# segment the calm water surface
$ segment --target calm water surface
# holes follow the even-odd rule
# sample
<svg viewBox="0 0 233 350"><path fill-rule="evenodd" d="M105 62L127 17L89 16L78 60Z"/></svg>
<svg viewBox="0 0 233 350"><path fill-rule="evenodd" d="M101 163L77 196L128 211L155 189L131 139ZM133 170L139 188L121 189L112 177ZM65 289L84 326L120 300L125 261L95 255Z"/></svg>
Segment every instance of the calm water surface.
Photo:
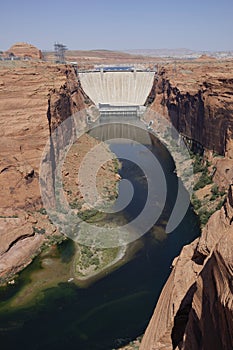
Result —
<svg viewBox="0 0 233 350"><path fill-rule="evenodd" d="M143 245L131 261L87 288L82 289L72 283L60 283L55 287L45 290L43 298L34 298L34 303L18 308L12 308L9 303L12 297L16 296L24 286L28 284L33 273L40 270L42 266L43 256L37 257L34 261L20 276L16 285L0 291L0 307L5 305L0 314L0 345L2 350L25 350L29 349L60 350L66 349L85 350L109 350L125 344L143 333L148 323L162 288L170 272L171 263L174 257L178 255L182 247L197 237L199 233L198 220L190 208L179 227L171 234L165 236L164 227L175 201L177 178L173 171L174 165L169 155L161 145L151 146L148 142L147 146L153 151L163 168L166 175L168 187L168 195L166 205L160 220L154 228L141 238ZM147 184L143 173L137 166L128 160L121 159L122 165L120 172L122 177L130 180L134 187L135 192L132 201L125 209L123 214L130 220L136 216L142 209L147 199ZM70 264L74 251L72 241L62 243L58 250L56 258L63 264ZM137 147L132 149L132 145L125 143L113 143L110 148L117 155L123 147L128 150L129 156L133 151L137 156ZM98 130L92 133L103 139L108 135L112 136L116 131L105 129L101 125ZM138 157L143 157L139 148L138 149ZM148 135L139 138L147 140ZM137 135L137 131L133 130L133 134Z"/></svg>

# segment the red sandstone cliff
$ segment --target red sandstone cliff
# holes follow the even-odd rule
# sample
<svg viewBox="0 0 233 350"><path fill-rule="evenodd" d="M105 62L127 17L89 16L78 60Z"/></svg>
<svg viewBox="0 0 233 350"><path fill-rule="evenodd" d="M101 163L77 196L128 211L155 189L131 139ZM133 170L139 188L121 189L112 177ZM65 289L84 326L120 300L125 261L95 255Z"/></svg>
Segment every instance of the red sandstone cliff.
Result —
<svg viewBox="0 0 233 350"><path fill-rule="evenodd" d="M6 56L13 55L17 57L23 58L36 59L42 59L42 54L41 50L30 44L26 43L20 43L22 42L18 43L17 43L11 46L5 53Z"/></svg>
<svg viewBox="0 0 233 350"><path fill-rule="evenodd" d="M165 70L161 69L148 99L151 103L150 108L169 118L178 131L193 141L207 149L225 156L226 150L233 152L232 136L233 134L233 73L232 75L233 62L213 62L212 65L208 64L186 63L173 66L168 66Z"/></svg>
<svg viewBox="0 0 233 350"><path fill-rule="evenodd" d="M171 120L175 127L185 136L190 139L194 149L201 146L216 165L215 182L221 186L229 189L227 198L222 209L213 214L202 232L201 237L182 249L181 254L174 260L171 274L161 294L153 315L142 341L140 350L170 350L174 349L195 350L228 350L233 349L233 229L233 197L232 193L233 173L233 142L232 138L233 128L233 74L228 68L232 67L232 62L218 62L211 65L192 65L169 67L162 71L156 80L150 96L147 102L152 102L151 108ZM213 152L221 153L225 157L214 162Z"/></svg>
<svg viewBox="0 0 233 350"><path fill-rule="evenodd" d="M176 349L197 350L204 349L219 350L224 349L228 350L233 348L233 289L232 281L233 275L233 228L231 224L233 221L233 208L232 185L228 194L227 200L221 210L212 215L208 223L203 231L202 236L191 244L183 248L181 254L173 263L173 270L162 292L149 325L147 329L140 348L144 350Z"/></svg>
<svg viewBox="0 0 233 350"><path fill-rule="evenodd" d="M50 133L48 114L52 117L51 122L55 126L75 112L85 108L86 102L90 104L82 90L71 67L63 65L48 65L44 63L18 62L13 64L9 63L2 63L0 67L0 154L0 196L1 200L0 211L0 280L17 272L29 263L38 249L49 236L58 234L46 215L37 212L42 206L38 181L39 176L41 156L45 145L48 140ZM46 234L40 234L41 229Z"/></svg>

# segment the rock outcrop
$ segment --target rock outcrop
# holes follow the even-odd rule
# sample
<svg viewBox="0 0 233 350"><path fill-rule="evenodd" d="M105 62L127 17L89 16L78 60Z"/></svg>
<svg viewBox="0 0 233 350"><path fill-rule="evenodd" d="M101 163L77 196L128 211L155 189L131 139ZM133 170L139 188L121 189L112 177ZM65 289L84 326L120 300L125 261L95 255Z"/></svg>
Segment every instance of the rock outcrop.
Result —
<svg viewBox="0 0 233 350"><path fill-rule="evenodd" d="M232 62L217 63L211 65L195 65L188 64L177 72L171 67L161 71L155 82L148 102L152 102L150 107L155 111L161 113L172 122L175 127L189 140L192 148L200 151L204 151L215 165L214 181L224 188L229 188L228 195L222 208L211 216L207 224L202 231L201 237L182 249L181 254L174 260L171 274L161 294L153 315L142 341L140 350L172 350L176 349L193 350L228 350L233 348L233 225L233 201L232 188L233 178L232 174L233 162L232 152L233 112L233 77L228 69ZM214 152L221 154L223 158L214 159Z"/></svg>
<svg viewBox="0 0 233 350"><path fill-rule="evenodd" d="M155 111L160 113L169 119L178 131L192 141L195 147L201 146L205 149L215 152L221 155L225 155L227 151L232 153L233 117L233 73L232 75L233 62L215 62L211 65L208 63L196 64L192 63L181 64L173 66L169 66L166 70L161 69L159 74L155 80L151 93L148 99L148 103L152 102L150 108Z"/></svg>
<svg viewBox="0 0 233 350"><path fill-rule="evenodd" d="M19 62L12 64L2 64L0 68L0 151L0 195L1 199L0 212L0 227L1 231L0 240L0 280L10 275L14 274L29 263L39 248L48 238L52 234L59 235L55 228L51 226L47 216L38 212L42 207L39 185L39 177L41 157L45 145L49 138L52 124L53 128L73 113L83 109L87 106L86 102L90 104L82 90L72 67L63 65L49 65L45 63ZM48 115L52 117L48 121Z"/></svg>
<svg viewBox="0 0 233 350"><path fill-rule="evenodd" d="M17 57L23 58L26 59L42 59L42 53L39 49L32 45L27 43L20 42L11 46L5 53L6 56L13 55Z"/></svg>
<svg viewBox="0 0 233 350"><path fill-rule="evenodd" d="M162 292L149 325L147 329L140 348L142 350L158 350L162 349L166 350L179 349L192 350L209 349L217 350L224 349L228 350L233 348L233 290L232 282L233 276L233 228L231 224L233 220L233 207L232 186L231 186L225 203L221 210L212 215L200 238L196 240L191 244L183 248L179 257L174 260L171 274Z"/></svg>

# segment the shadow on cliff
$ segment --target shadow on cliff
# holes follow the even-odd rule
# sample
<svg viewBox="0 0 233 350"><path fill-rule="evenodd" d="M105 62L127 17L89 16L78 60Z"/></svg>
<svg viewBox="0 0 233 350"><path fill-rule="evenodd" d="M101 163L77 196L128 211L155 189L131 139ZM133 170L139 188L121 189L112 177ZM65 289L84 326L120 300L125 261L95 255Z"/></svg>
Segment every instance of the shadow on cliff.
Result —
<svg viewBox="0 0 233 350"><path fill-rule="evenodd" d="M179 309L176 314L174 318L174 326L173 326L171 335L173 348L174 350L178 346L179 349L181 349L179 345L180 344L182 343L187 323L189 318L189 314L192 308L192 304L193 296L197 289L196 284L195 282L189 289L182 301Z"/></svg>
<svg viewBox="0 0 233 350"><path fill-rule="evenodd" d="M197 291L193 305L190 311L187 324L185 331L185 340L182 349L195 350L203 349L204 350L228 350L233 349L233 317L232 312L219 297L219 286L218 288L219 281L223 276L218 269L219 265L218 259L214 253L206 263L199 277ZM197 313L198 307L200 309L201 317Z"/></svg>
<svg viewBox="0 0 233 350"><path fill-rule="evenodd" d="M206 263L198 278L197 282L193 284L185 296L178 311L175 316L174 321L174 326L172 330L172 339L173 349L194 350L228 350L233 349L233 318L232 311L224 305L218 294L218 278L222 278L221 277L215 267L220 265L217 258L214 253ZM194 297L196 301L192 302Z"/></svg>
<svg viewBox="0 0 233 350"><path fill-rule="evenodd" d="M48 102L47 117L49 128L50 147L49 150L49 157L51 168L52 180L51 178L52 184L52 188L49 189L52 190L52 193L54 197L55 185L55 170L56 166L55 159L55 150L53 142L52 134L51 119L52 119L51 112L51 102L49 98Z"/></svg>

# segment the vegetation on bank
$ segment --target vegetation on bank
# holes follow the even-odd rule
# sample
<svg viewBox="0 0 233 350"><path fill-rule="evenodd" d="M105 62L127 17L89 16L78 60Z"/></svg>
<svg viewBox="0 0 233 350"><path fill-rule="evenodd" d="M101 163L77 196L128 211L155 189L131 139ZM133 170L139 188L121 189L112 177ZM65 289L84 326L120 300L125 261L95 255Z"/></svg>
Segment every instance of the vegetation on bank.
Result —
<svg viewBox="0 0 233 350"><path fill-rule="evenodd" d="M73 263L74 274L78 281L80 280L84 281L95 276L107 268L116 264L124 255L125 251L122 247L104 249L97 246L96 242L92 241L92 237L85 225L81 225L84 222L91 224L95 227L99 226L104 227L111 227L115 225L112 219L108 217L103 210L105 206L108 206L114 202L118 195L118 182L120 177L117 175L121 165L118 159L114 158L102 165L96 175L95 184L100 195L100 197L96 203L94 208L89 207L84 198L79 187L79 181L75 179L80 166L73 167L70 163L75 156L76 158L78 150L74 144L70 151L70 157L66 158L63 171L63 187L67 200L72 211L69 217L69 225L73 226L71 234L76 238L78 233L80 240L75 243L76 251ZM58 215L56 220L67 220L67 215ZM88 137L90 142L98 142L89 135ZM92 193L88 193L88 198L91 204L92 197ZM85 245L80 243L83 236ZM85 241L87 237L88 242Z"/></svg>
<svg viewBox="0 0 233 350"><path fill-rule="evenodd" d="M193 153L192 157L193 161L193 171L196 178L196 182L193 188L194 192L193 192L191 201L194 209L198 216L200 221L201 227L205 226L209 219L212 214L221 208L224 202L225 197L226 193L224 190L220 190L217 185L213 181L213 177L215 169L209 161L202 156L198 154L194 155Z"/></svg>
<svg viewBox="0 0 233 350"><path fill-rule="evenodd" d="M56 193L58 200L57 211L48 214L44 206L34 212L27 212L31 218L33 234L45 236L41 247L28 258L32 261L41 253L43 254L52 246L59 246L67 238L64 234L60 233L54 225L54 223L61 224L61 230L66 220L70 221L72 218L74 234L78 233L78 222L82 221L102 227L105 221L109 224L110 219L106 219L106 214L100 210L96 209L86 209L84 200L78 194L79 192L78 183L66 181L64 185L64 190L67 196L70 207L73 211L71 216L66 216L67 212L60 201L60 189L57 189L58 193ZM107 267L109 271L111 266L119 264L125 253L125 249L119 248L100 249L90 246L85 246L75 242L75 248L76 252L73 257L72 272L77 279L81 278L87 280L91 276L96 275ZM102 184L96 184L103 196L103 203L97 206L102 208L106 202L113 201L117 198L118 192L117 183L119 179L116 175L120 167L120 163L117 158L105 164L103 168L107 171L107 182L103 183L103 173L101 178ZM4 284L17 277L15 274L0 278L0 283Z"/></svg>
<svg viewBox="0 0 233 350"><path fill-rule="evenodd" d="M140 346L143 336L144 335L142 335L138 337L134 340L129 342L130 343L122 347L115 349L111 349L114 350L139 350Z"/></svg>
<svg viewBox="0 0 233 350"><path fill-rule="evenodd" d="M119 256L121 252L121 248L117 247L118 248L102 248L102 249L91 246L82 245L78 244L77 247L77 252L74 264L75 264L75 274L77 278L88 278L96 274L112 264L117 261Z"/></svg>

